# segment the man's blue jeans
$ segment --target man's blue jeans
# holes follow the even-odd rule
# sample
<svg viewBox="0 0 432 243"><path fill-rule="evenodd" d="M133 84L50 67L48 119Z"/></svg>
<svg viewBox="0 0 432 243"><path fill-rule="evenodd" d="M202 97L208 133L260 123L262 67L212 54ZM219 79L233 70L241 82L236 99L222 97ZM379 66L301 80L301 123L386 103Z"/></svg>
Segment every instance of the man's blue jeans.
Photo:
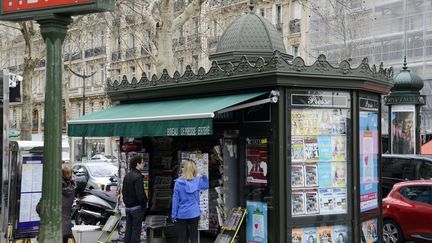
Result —
<svg viewBox="0 0 432 243"><path fill-rule="evenodd" d="M144 208L140 207L136 207L132 208L126 208L126 226L125 239L125 243L138 243L140 242L140 238L142 227L142 223L144 218L145 210Z"/></svg>

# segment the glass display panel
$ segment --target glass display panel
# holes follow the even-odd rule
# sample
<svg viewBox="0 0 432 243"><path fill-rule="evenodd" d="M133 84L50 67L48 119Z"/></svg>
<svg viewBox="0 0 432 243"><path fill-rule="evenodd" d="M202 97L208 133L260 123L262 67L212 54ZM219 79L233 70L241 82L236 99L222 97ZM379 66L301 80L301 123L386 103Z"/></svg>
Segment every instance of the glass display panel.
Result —
<svg viewBox="0 0 432 243"><path fill-rule="evenodd" d="M312 243L323 242L348 243L348 230L347 226L343 225L335 225L333 226L310 227L306 228L294 228L292 231L292 243Z"/></svg>
<svg viewBox="0 0 432 243"><path fill-rule="evenodd" d="M343 214L347 214L347 175L348 147L349 137L347 137L351 114L349 109L335 107L350 107L350 101L348 93L333 94L333 96L340 95L341 99L332 99L332 92L325 92L325 97L316 94L320 92L314 92L311 94L302 94L297 96L297 98L301 96L301 100L292 101L291 105L305 106L308 102L314 108L304 107L291 109L291 187L292 191L291 198L291 212L293 217L300 217L318 215ZM316 108L321 104L323 108ZM294 93L291 97L296 97ZM308 98L308 96L313 96L313 98Z"/></svg>

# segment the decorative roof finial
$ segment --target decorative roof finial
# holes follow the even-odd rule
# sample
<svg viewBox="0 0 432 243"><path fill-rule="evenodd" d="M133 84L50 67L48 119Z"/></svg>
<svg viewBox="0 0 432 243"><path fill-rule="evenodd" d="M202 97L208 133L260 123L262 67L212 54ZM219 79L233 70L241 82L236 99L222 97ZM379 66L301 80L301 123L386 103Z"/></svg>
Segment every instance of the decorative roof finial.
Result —
<svg viewBox="0 0 432 243"><path fill-rule="evenodd" d="M248 4L249 12L252 13L253 13L254 5L253 0L249 0Z"/></svg>
<svg viewBox="0 0 432 243"><path fill-rule="evenodd" d="M403 70L407 70L408 69L407 65L406 56L404 56Z"/></svg>

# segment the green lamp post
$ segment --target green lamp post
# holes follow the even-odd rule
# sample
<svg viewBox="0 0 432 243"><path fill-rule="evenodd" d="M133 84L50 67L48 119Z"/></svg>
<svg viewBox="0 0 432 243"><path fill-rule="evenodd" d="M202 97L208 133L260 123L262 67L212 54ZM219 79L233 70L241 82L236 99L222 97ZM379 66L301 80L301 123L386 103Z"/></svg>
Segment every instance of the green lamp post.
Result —
<svg viewBox="0 0 432 243"><path fill-rule="evenodd" d="M421 106L425 105L425 96L421 95L420 92L424 85L423 79L407 68L406 56L405 56L403 67L399 74L394 77L394 85L389 95L384 97L385 104L389 107L389 140L390 152L393 154L419 154L421 145L420 140L420 112Z"/></svg>

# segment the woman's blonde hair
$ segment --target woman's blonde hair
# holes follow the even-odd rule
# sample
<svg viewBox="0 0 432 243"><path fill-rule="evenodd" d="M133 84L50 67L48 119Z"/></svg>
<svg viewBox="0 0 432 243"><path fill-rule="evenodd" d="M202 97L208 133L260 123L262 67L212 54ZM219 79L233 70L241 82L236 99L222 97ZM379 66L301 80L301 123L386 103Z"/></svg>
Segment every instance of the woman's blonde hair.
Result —
<svg viewBox="0 0 432 243"><path fill-rule="evenodd" d="M182 177L183 178L187 180L190 180L196 177L197 172L197 168L195 162L191 160L186 160L183 168Z"/></svg>
<svg viewBox="0 0 432 243"><path fill-rule="evenodd" d="M72 168L70 164L69 163L65 163L63 164L62 165L62 175L65 180L68 181L72 179Z"/></svg>

